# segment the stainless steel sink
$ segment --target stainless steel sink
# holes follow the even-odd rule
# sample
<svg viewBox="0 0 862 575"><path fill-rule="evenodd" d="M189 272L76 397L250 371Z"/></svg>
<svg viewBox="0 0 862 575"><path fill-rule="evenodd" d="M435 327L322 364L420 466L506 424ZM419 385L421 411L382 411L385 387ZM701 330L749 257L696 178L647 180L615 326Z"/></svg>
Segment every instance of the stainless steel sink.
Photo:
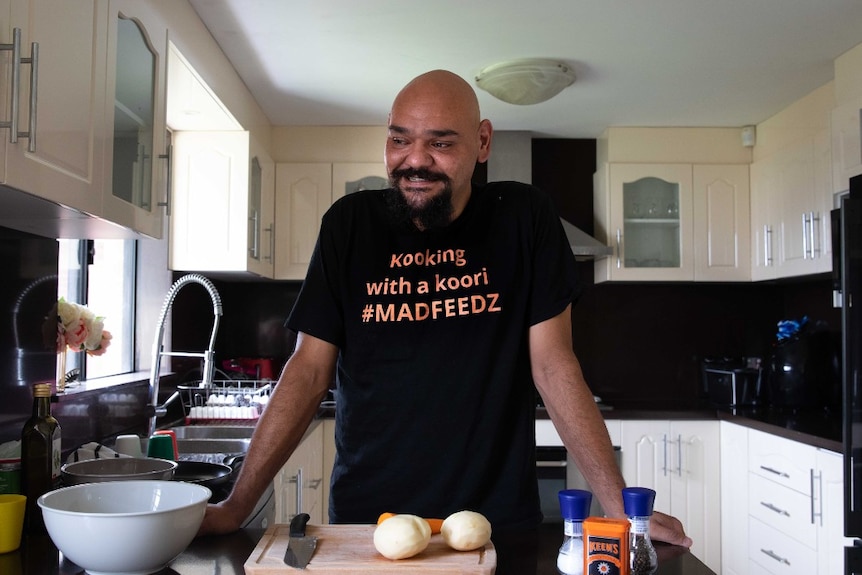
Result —
<svg viewBox="0 0 862 575"><path fill-rule="evenodd" d="M246 439L251 438L255 427L248 426L232 426L210 425L190 425L171 428L178 440L210 440L233 439Z"/></svg>
<svg viewBox="0 0 862 575"><path fill-rule="evenodd" d="M223 454L243 454L247 452L250 442L250 438L216 439L181 439L177 438L177 448L180 455L195 454L210 454L214 453Z"/></svg>

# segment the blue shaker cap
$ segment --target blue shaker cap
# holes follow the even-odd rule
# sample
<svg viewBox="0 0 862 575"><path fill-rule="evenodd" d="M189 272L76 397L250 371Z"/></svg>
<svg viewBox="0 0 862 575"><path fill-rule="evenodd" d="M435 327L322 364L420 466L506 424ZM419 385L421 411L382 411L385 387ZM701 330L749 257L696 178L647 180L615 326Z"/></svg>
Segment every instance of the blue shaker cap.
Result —
<svg viewBox="0 0 862 575"><path fill-rule="evenodd" d="M622 490L622 496L626 515L630 517L646 517L652 515L654 502L656 494L654 490L642 487L627 487Z"/></svg>
<svg viewBox="0 0 862 575"><path fill-rule="evenodd" d="M561 511L562 518L565 520L582 521L589 516L592 495L589 491L574 489L567 489L559 491L558 495Z"/></svg>

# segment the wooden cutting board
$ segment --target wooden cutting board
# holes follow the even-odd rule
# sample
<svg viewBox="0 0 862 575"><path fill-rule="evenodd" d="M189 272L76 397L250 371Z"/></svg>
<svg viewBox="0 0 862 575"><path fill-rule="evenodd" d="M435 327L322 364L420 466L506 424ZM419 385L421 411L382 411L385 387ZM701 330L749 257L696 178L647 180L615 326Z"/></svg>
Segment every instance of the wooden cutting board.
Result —
<svg viewBox="0 0 862 575"><path fill-rule="evenodd" d="M369 575L381 573L451 573L491 575L495 572L497 560L495 548L491 542L477 550L464 552L453 550L445 544L440 534L433 535L428 547L421 553L411 558L394 561L384 557L374 548L373 539L374 525L314 525L308 524L305 535L318 537L316 550L304 572L323 575L343 575L349 573L359 575ZM269 527L244 565L246 575L278 575L299 573L303 572L285 565L283 559L289 541L289 526L285 524L276 524Z"/></svg>

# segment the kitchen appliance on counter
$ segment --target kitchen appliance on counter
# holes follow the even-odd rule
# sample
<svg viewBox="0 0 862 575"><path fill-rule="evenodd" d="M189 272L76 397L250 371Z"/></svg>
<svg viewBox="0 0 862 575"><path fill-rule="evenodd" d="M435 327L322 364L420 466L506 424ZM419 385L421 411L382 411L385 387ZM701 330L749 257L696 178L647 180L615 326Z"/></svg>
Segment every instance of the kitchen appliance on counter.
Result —
<svg viewBox="0 0 862 575"><path fill-rule="evenodd" d="M767 370L769 405L776 408L805 409L815 409L832 408L837 410L840 404L841 375L840 370L841 342L838 334L829 330L829 326L822 322L807 321L796 335L776 344L768 361Z"/></svg>
<svg viewBox="0 0 862 575"><path fill-rule="evenodd" d="M842 355L844 494L844 535L853 539L853 546L845 548L845 575L862 574L862 432L862 327L862 233L862 175L850 179L849 194L843 198L840 208L832 211L833 257L833 277L837 294L836 300L842 304Z"/></svg>
<svg viewBox="0 0 862 575"><path fill-rule="evenodd" d="M761 359L754 357L746 358L705 358L702 362L702 373L704 390L711 405L718 407L745 407L759 405L762 401L762 376Z"/></svg>

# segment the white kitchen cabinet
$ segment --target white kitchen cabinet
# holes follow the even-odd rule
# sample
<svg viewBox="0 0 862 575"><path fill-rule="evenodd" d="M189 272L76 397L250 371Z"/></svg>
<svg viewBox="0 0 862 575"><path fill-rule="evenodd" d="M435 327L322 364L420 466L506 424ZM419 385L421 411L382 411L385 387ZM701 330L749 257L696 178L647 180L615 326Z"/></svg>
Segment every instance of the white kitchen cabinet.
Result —
<svg viewBox="0 0 862 575"><path fill-rule="evenodd" d="M862 174L862 133L860 133L860 111L862 107L862 98L834 108L831 114L832 184L832 193L839 193L849 189L849 178Z"/></svg>
<svg viewBox="0 0 862 575"><path fill-rule="evenodd" d="M110 0L108 26L106 121L107 131L112 137L106 149L106 186L103 194L101 213L106 219L154 238L161 238L167 198L166 99L166 73L167 27L148 4L129 0Z"/></svg>
<svg viewBox="0 0 862 575"><path fill-rule="evenodd" d="M180 131L173 134L172 178L173 182L171 203L169 267L173 270L250 275L272 277L273 257L274 195L273 163L247 131Z"/></svg>
<svg viewBox="0 0 862 575"><path fill-rule="evenodd" d="M694 542L691 552L713 570L720 571L721 558L720 483L720 435L718 421L648 420L621 420L622 471L627 485L646 487L656 490L655 510L677 516Z"/></svg>
<svg viewBox="0 0 862 575"><path fill-rule="evenodd" d="M831 145L828 132L823 130L809 138L804 138L752 164L751 195L752 279L757 280L781 278L827 272L831 270L831 238L830 211L832 207L832 184Z"/></svg>
<svg viewBox="0 0 862 575"><path fill-rule="evenodd" d="M322 217L326 210L339 198L350 192L386 185L385 168L382 163L279 163L276 167L276 228L275 279L304 280L317 238Z"/></svg>
<svg viewBox="0 0 862 575"><path fill-rule="evenodd" d="M612 163L599 167L595 180L597 235L615 248L615 255L595 263L596 281L721 281L748 280L750 272L748 240L749 236L748 204L749 190L747 165L658 164Z"/></svg>
<svg viewBox="0 0 862 575"><path fill-rule="evenodd" d="M38 43L38 100L35 113L35 132L29 121L31 110L30 78L33 73L33 64L22 64L20 70L18 132L33 132L11 144L9 128L2 130L2 145L5 149L5 162L0 162L3 183L90 214L100 214L105 174L105 146L111 142L105 123L106 98L107 0L72 0L59 4L50 0L15 0L11 5L9 17L3 17L2 43L12 43L14 29L20 30L21 58L31 58L31 43ZM10 52L3 52L3 99L9 98L12 60ZM12 121L7 100L2 113L4 121Z"/></svg>
<svg viewBox="0 0 862 575"><path fill-rule="evenodd" d="M746 281L750 279L750 234L749 169L747 165L693 165L694 277L695 281Z"/></svg>
<svg viewBox="0 0 862 575"><path fill-rule="evenodd" d="M817 470L814 476L815 500L815 521L817 525L818 541L818 574L824 575L843 572L844 564L844 546L853 546L852 539L844 536L844 490L843 457L841 453L818 449L816 454Z"/></svg>
<svg viewBox="0 0 862 575"><path fill-rule="evenodd" d="M720 424L720 444L721 520L721 572L725 575L749 575L749 571L748 466L739 462L748 462L748 429L722 420Z"/></svg>
<svg viewBox="0 0 862 575"><path fill-rule="evenodd" d="M328 514L332 473L334 465L336 448L335 443L335 420L331 418L322 420L323 466L322 505L321 506L323 519L324 523L328 522Z"/></svg>
<svg viewBox="0 0 862 575"><path fill-rule="evenodd" d="M322 422L314 421L298 446L274 479L275 506L275 522L280 523L289 523L293 516L301 512L308 513L312 524L324 524L325 510L323 506L323 438L324 432Z"/></svg>
<svg viewBox="0 0 862 575"><path fill-rule="evenodd" d="M759 572L827 575L841 572L843 565L843 548L847 541L843 536L843 472L842 455L755 430L749 430L748 440L750 561L758 568L751 573Z"/></svg>

